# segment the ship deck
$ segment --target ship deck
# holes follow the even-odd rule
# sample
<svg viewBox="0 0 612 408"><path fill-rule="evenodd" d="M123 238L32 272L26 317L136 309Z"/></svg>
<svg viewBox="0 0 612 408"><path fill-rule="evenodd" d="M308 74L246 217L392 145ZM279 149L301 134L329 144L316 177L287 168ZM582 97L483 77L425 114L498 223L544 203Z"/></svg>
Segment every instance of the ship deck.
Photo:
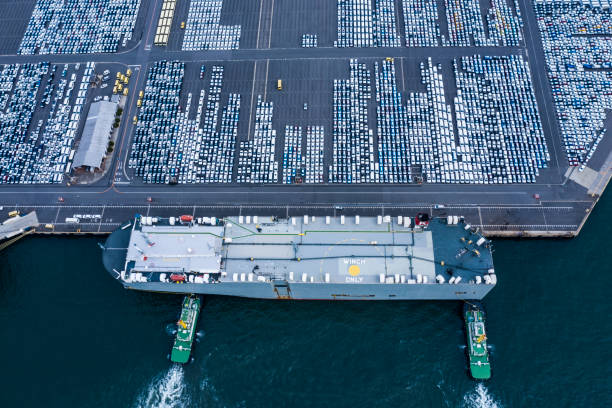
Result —
<svg viewBox="0 0 612 408"><path fill-rule="evenodd" d="M426 230L407 227L396 218L386 217L318 217L308 216L283 219L268 216L250 217L234 217L225 218L225 226L191 225L164 226L165 220L159 220L159 225L140 225L140 221L135 221L127 252L126 264L131 273L145 274L150 281L166 281L171 273L204 276L207 281L230 282L245 282L263 280L281 280L308 283L351 283L364 284L409 282L434 283L436 275L461 277L466 281L487 273L493 266L490 249L475 245L479 235L463 224L447 225L446 220L433 219ZM125 229L122 234L129 234L131 229Z"/></svg>

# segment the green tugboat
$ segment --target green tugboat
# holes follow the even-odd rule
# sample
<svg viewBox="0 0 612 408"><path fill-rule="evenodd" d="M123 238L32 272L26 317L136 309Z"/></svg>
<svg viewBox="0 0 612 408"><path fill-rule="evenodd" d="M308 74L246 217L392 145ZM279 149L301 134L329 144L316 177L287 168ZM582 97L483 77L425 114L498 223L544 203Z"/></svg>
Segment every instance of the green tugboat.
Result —
<svg viewBox="0 0 612 408"><path fill-rule="evenodd" d="M200 310L201 302L200 298L195 295L187 295L184 299L180 319L177 323L177 332L176 337L171 354L171 361L184 364L189 361L192 345L195 335L195 329Z"/></svg>
<svg viewBox="0 0 612 408"><path fill-rule="evenodd" d="M485 380L491 378L491 370L486 340L487 340L485 329L485 314L482 305L475 302L466 302L464 305L464 316L466 328L469 363L471 376L475 379L480 380Z"/></svg>

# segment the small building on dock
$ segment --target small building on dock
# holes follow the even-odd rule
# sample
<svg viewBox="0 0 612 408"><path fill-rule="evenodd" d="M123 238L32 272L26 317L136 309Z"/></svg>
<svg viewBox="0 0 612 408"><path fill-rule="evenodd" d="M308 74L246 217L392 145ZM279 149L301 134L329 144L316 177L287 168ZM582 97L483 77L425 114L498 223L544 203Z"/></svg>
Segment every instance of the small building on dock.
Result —
<svg viewBox="0 0 612 408"><path fill-rule="evenodd" d="M112 132L114 120L117 109L117 103L105 101L100 101L91 104L80 142L75 155L73 165L75 169L82 168L91 172L101 168L104 160Z"/></svg>

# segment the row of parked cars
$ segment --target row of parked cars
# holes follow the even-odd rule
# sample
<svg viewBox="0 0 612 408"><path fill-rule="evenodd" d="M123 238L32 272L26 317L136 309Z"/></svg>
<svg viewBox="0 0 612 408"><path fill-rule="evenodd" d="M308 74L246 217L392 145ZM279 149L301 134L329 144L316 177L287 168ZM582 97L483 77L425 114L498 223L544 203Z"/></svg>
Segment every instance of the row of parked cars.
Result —
<svg viewBox="0 0 612 408"><path fill-rule="evenodd" d="M94 63L87 63L83 70L81 81L77 80L77 73L80 69L80 64L69 70L69 66L65 65L59 77L55 78L58 66L42 62L37 64L5 65L0 73L0 102L2 107L0 114L0 184L25 184L62 183L64 174L69 173L74 152L73 147L82 109L86 100L89 80L93 73ZM37 121L35 125L30 126L40 102L37 97L45 75L47 75L43 96L50 104L48 115Z"/></svg>
<svg viewBox="0 0 612 408"><path fill-rule="evenodd" d="M191 0L189 10L182 46L183 50L187 51L210 50L227 50L238 49L241 35L241 25L235 25L229 26L220 24L223 4L223 0Z"/></svg>
<svg viewBox="0 0 612 408"><path fill-rule="evenodd" d="M308 126L306 130L306 155L304 159L305 166L304 183L324 183L324 153L325 135L323 126Z"/></svg>
<svg viewBox="0 0 612 408"><path fill-rule="evenodd" d="M438 13L437 0L402 0L406 41L406 47L428 47L439 46L441 43L441 36L440 27L438 21L439 17Z"/></svg>
<svg viewBox="0 0 612 408"><path fill-rule="evenodd" d="M523 38L522 29L523 23L517 1L512 1L513 7L509 6L507 0L489 0L486 13L483 17L479 0L445 0L446 21L448 28L448 38L442 37L441 33L437 0L403 0L401 6L403 11L406 42L407 47L456 46L519 46ZM370 0L337 0L337 39L335 47L400 47L400 38L397 27L394 0L375 0L373 7Z"/></svg>
<svg viewBox="0 0 612 408"><path fill-rule="evenodd" d="M255 123L252 139L240 142L240 148L238 165L237 182L242 183L278 183L279 162L275 160L276 130L272 128L273 106L273 102L264 102L262 96L258 94L255 117Z"/></svg>
<svg viewBox="0 0 612 408"><path fill-rule="evenodd" d="M606 112L612 108L612 42L608 36L612 29L612 11L608 0L595 0L591 2L559 1L555 2L537 1L533 4L540 31L558 120L569 164L583 170L597 148L605 132L605 124Z"/></svg>
<svg viewBox="0 0 612 408"><path fill-rule="evenodd" d="M324 183L324 128L321 126L308 126L306 129L306 153L302 156L303 148L303 128L300 126L294 126L286 125L285 130L282 183L284 184L307 183Z"/></svg>
<svg viewBox="0 0 612 408"><path fill-rule="evenodd" d="M224 72L222 66L213 66L210 72L210 83L207 94L201 90L195 115L189 110L192 103L192 94L188 93L183 110L178 98L184 74L184 63L161 61L154 64L148 74L142 106L133 141L128 167L135 169L135 174L147 183L231 183L232 179L241 99L239 94L229 94L227 105L222 107L221 100ZM276 133L272 128L273 104L264 103L260 96L256 107L254 131L252 139L241 143L239 151L237 181L251 183L278 183L279 166L275 159ZM323 183L324 143L324 129L320 126L306 127L306 157L302 157L304 128L296 126L287 126L285 138L285 152L283 180L288 183L302 182L313 183Z"/></svg>
<svg viewBox="0 0 612 408"><path fill-rule="evenodd" d="M296 126L286 125L284 139L284 147L282 169L283 167L282 182L284 184L291 184L302 181L302 173L303 169L302 156L302 126Z"/></svg>
<svg viewBox="0 0 612 408"><path fill-rule="evenodd" d="M137 125L134 133L128 166L134 170L136 176L141 178L146 183L176 183L179 176L177 169L170 165L170 161L177 161L182 158L171 154L177 143L175 135L178 115L179 99L185 67L183 62L162 60L154 63L149 69L140 111L139 110Z"/></svg>
<svg viewBox="0 0 612 408"><path fill-rule="evenodd" d="M496 46L500 45L509 46L518 46L522 39L522 20L517 0L514 1L515 8L511 8L505 0L490 0L485 20L489 37L486 34L479 0L445 0L446 19L448 30L448 40L443 39L443 45L456 46Z"/></svg>
<svg viewBox="0 0 612 408"><path fill-rule="evenodd" d="M426 93L419 93L410 95L407 106L409 113L409 120L408 124L411 155L411 164L416 166L422 172L416 176L425 178L428 182L444 183L458 183L460 179L458 173L460 164L454 164L459 161L452 119L451 107L446 98L441 64L434 64L431 57L425 62L421 62L421 79L427 91ZM414 129L420 130L417 134Z"/></svg>
<svg viewBox="0 0 612 408"><path fill-rule="evenodd" d="M240 94L229 93L227 105L221 109L221 92L223 85L224 70L222 66L212 66L211 77L207 100L204 113L204 122L201 128L201 135L195 144L196 150L193 154L195 158L193 166L189 171L190 181L196 183L230 183L232 179L232 169L234 162L234 153L236 149L236 140L238 133L238 122L240 118ZM196 115L195 128L199 128L199 121L204 107L199 107Z"/></svg>
<svg viewBox="0 0 612 408"><path fill-rule="evenodd" d="M349 66L349 79L334 79L333 104L333 138L332 161L329 167L329 181L333 183L367 183L378 182L374 154L374 138L372 130L368 126L368 105L372 95L371 88L371 72L364 63L360 63L355 59L351 59Z"/></svg>
<svg viewBox="0 0 612 408"><path fill-rule="evenodd" d="M351 60L349 80L334 80L334 109L333 162L329 170L330 183L409 183L423 177L430 182L445 183L535 183L540 169L546 168L550 159L543 131L527 62L519 55L495 57L464 57L454 63L457 91L457 98L447 103L441 65L433 63L431 58L421 64L421 75L426 91L410 93L405 105L398 90L394 59L389 58L374 64L377 113L377 159L375 161L373 133L368 127L369 71L365 65ZM454 104L456 115L456 131L454 126L451 104Z"/></svg>
<svg viewBox="0 0 612 408"><path fill-rule="evenodd" d="M374 3L373 17L374 35L374 44L379 47L401 47L401 42L399 32L397 28L395 6L395 0L375 0Z"/></svg>
<svg viewBox="0 0 612 408"><path fill-rule="evenodd" d="M79 125L88 96L90 79L94 76L95 63L89 61L82 70L80 63L73 66L64 65L63 69L56 87L53 91L50 105L50 109L45 126L40 133L40 139L39 144L42 148L42 153L34 167L34 183L61 183L64 175L70 172L74 152L73 147L76 139ZM37 133L33 132L32 142L35 142ZM52 67L55 72L56 67Z"/></svg>
<svg viewBox="0 0 612 408"><path fill-rule="evenodd" d="M301 46L304 48L314 48L318 46L318 35L316 34L303 34L302 37L302 42Z"/></svg>
<svg viewBox="0 0 612 408"><path fill-rule="evenodd" d="M549 159L527 63L522 57L513 55L496 57L467 56L454 62L457 97L447 103L441 65L433 63L431 58L421 64L421 76L426 91L410 93L405 103L398 89L395 62L391 57L374 64L374 86L369 66L354 59L349 62L349 78L334 80L333 107L332 162L329 166L329 181L333 183L409 183L422 174L429 182L450 183L534 183L540 169L546 167ZM184 74L184 63L163 61L155 64L150 71L129 165L147 182L210 183L231 182L240 106L240 95L230 93L227 105L221 111L222 67L212 67L207 102L201 90L195 119L189 119L192 94L188 94L183 112L179 105L179 95ZM254 130L250 139L240 143L236 181L248 183L310 183L323 182L324 148L324 127L315 126L306 128L306 150L304 146L304 128L290 125L285 128L282 165L275 161L276 132L272 127L273 102L264 102L260 95L255 111ZM375 155L375 135L368 125L368 110L374 98L376 102L377 144L378 150ZM455 130L451 107L454 102L456 117ZM281 165L282 177L278 178Z"/></svg>
<svg viewBox="0 0 612 408"><path fill-rule="evenodd" d="M0 183L5 184L21 183L26 182L26 174L32 173L38 150L34 144L27 142L28 136L27 129L31 122L36 106L36 95L38 91L43 77L48 72L49 64L44 62L39 64L5 65L0 74L0 81L2 88L4 110L1 112L0 141Z"/></svg>
<svg viewBox="0 0 612 408"><path fill-rule="evenodd" d="M421 64L421 78L428 91L412 93L408 96L406 111L407 144L402 143L398 152L391 152L391 158L409 156L408 165L421 171L424 179L430 182L445 183L456 183L501 184L534 182L541 168L546 168L549 157L527 65L523 59L517 56L489 57L463 57L454 63L457 93L453 101L446 101L441 65L432 63L431 58ZM455 106L456 131L454 128L450 102ZM381 174L385 174L387 163L381 163Z"/></svg>
<svg viewBox="0 0 612 408"><path fill-rule="evenodd" d="M208 164L205 182L220 183L231 183L232 179L234 159L234 154L236 147L236 142L238 135L238 129L241 95L234 93L229 94L227 106L223 110L221 118L221 127L219 131L211 142L211 149L207 152Z"/></svg>
<svg viewBox="0 0 612 408"><path fill-rule="evenodd" d="M518 54L508 56L484 57L479 56L463 57L454 64L457 89L455 107L458 135L461 145L469 149L461 151L462 162L471 165L471 171L476 182L491 183L530 183L535 182L540 170L547 167L550 158L543 130L527 62Z"/></svg>
<svg viewBox="0 0 612 408"><path fill-rule="evenodd" d="M408 139L406 107L402 104L402 99L397 87L394 59L388 58L380 63L376 62L374 66L376 90L377 114L378 158L378 172L379 182L386 183L411 183L410 149Z"/></svg>
<svg viewBox="0 0 612 408"><path fill-rule="evenodd" d="M85 2L80 0L67 0L59 1L38 0L32 14L18 51L21 54L62 54L85 53L108 53L117 51L119 45L125 46L132 36L141 0L89 0Z"/></svg>
<svg viewBox="0 0 612 408"><path fill-rule="evenodd" d="M337 0L337 40L334 45L337 47L399 47L401 43L397 28L395 8L393 0L375 0L373 8L371 0Z"/></svg>
<svg viewBox="0 0 612 408"><path fill-rule="evenodd" d="M507 0L490 0L488 12L486 16L487 26L487 30L489 34L489 44L493 45L508 46L519 46L524 38L522 33L523 23L518 0L513 0L514 8L510 7Z"/></svg>
<svg viewBox="0 0 612 408"><path fill-rule="evenodd" d="M188 92L183 111L179 99L185 68L184 63L176 61L161 61L154 64L149 71L142 105L130 155L129 167L135 169L135 173L147 183L228 183L232 181L232 173L241 99L239 94L229 94L227 105L221 109L221 96L224 74L223 66L213 66L210 72L210 80L207 99L204 88L200 91L195 119L191 119L192 94ZM206 72L206 68L201 68L200 72Z"/></svg>

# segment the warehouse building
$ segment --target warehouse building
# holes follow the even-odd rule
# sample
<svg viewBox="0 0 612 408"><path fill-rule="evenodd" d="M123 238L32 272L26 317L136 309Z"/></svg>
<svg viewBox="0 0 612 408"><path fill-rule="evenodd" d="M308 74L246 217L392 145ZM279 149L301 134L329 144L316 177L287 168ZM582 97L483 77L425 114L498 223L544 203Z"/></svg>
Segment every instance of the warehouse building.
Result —
<svg viewBox="0 0 612 408"><path fill-rule="evenodd" d="M75 155L73 166L75 169L80 168L93 172L102 167L102 163L104 159L113 127L117 104L113 102L104 101L100 101L91 104L80 142Z"/></svg>

